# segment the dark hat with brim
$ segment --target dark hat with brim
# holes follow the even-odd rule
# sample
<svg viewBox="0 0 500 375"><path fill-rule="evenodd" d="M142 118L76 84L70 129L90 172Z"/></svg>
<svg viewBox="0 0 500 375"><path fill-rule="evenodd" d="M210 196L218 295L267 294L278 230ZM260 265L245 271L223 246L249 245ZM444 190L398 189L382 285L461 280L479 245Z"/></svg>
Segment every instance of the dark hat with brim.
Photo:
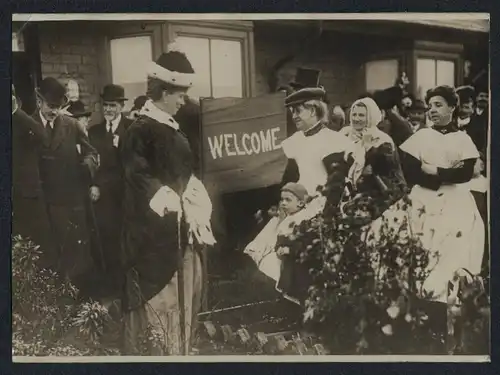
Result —
<svg viewBox="0 0 500 375"><path fill-rule="evenodd" d="M461 86L457 88L456 87L456 92L459 97L460 101L460 103L465 103L470 101L474 101L476 94L474 87L470 85L466 86Z"/></svg>
<svg viewBox="0 0 500 375"><path fill-rule="evenodd" d="M89 117L91 116L92 112L85 109L85 105L84 104L81 100L76 100L78 101L73 102L72 101L66 109L66 111L70 113L74 118Z"/></svg>
<svg viewBox="0 0 500 375"><path fill-rule="evenodd" d="M128 100L125 96L125 91L123 87L119 85L111 84L104 86L103 91L101 97L104 102L119 102Z"/></svg>
<svg viewBox="0 0 500 375"><path fill-rule="evenodd" d="M150 63L147 72L148 77L160 80L172 86L186 89L193 86L194 73L195 73L193 68L185 53L179 49L179 47L175 42L167 45L167 52L162 54L156 61Z"/></svg>
<svg viewBox="0 0 500 375"><path fill-rule="evenodd" d="M64 85L56 79L52 77L48 77L43 79L39 87L35 88L36 95L48 104L51 105L62 107L68 104L68 98L66 95L66 89Z"/></svg>
<svg viewBox="0 0 500 375"><path fill-rule="evenodd" d="M311 88L304 88L295 92L291 94L285 98L285 107L291 107L296 106L307 102L313 100L324 100L326 93L324 89L316 87Z"/></svg>
<svg viewBox="0 0 500 375"><path fill-rule="evenodd" d="M409 109L410 112L426 112L428 109L424 101L417 99L416 99L412 101L412 105Z"/></svg>

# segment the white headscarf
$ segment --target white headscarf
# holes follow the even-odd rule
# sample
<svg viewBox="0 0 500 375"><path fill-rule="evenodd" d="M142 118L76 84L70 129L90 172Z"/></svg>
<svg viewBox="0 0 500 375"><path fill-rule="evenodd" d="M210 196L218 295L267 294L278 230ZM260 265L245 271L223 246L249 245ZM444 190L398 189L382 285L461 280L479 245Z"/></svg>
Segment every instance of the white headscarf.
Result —
<svg viewBox="0 0 500 375"><path fill-rule="evenodd" d="M342 129L341 132L342 133L349 138L357 145L354 157L355 161L349 172L349 178L354 187L361 174L365 166L365 156L367 151L371 148L387 142L393 143L391 138L385 133L378 129L378 125L383 119L382 113L375 101L373 99L366 97L368 98L357 99L352 105L349 113L350 121L350 125ZM358 130L352 126L352 114L355 106L364 106L367 110L367 124L365 128Z"/></svg>

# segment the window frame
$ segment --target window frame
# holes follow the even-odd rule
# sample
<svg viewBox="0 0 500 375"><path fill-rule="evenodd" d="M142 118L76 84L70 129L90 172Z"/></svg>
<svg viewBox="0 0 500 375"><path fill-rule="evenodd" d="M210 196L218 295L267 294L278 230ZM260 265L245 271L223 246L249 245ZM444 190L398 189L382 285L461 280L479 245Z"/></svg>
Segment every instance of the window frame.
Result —
<svg viewBox="0 0 500 375"><path fill-rule="evenodd" d="M385 52L373 54L368 57L364 62L363 66L364 80L364 88L366 92L368 90L367 83L367 65L371 62L383 61L388 60L397 60L398 64L398 69L397 76L392 84L394 85L397 78L400 77L403 72L408 72L406 66L406 57L404 52L394 51L389 52Z"/></svg>
<svg viewBox="0 0 500 375"><path fill-rule="evenodd" d="M418 89L417 65L418 59L426 59L450 61L454 63L455 67L454 72L454 76L455 86L457 87L463 84L463 45L457 44L442 43L426 41L417 41L414 43L413 58L413 74L411 78L415 83L413 86L416 94ZM425 93L421 94L425 96Z"/></svg>
<svg viewBox="0 0 500 375"><path fill-rule="evenodd" d="M183 22L168 22L163 40L172 41L178 36L236 41L241 43L242 71L242 98L254 96L255 84L254 48L253 35L253 24L242 22L204 21L194 23L187 21Z"/></svg>

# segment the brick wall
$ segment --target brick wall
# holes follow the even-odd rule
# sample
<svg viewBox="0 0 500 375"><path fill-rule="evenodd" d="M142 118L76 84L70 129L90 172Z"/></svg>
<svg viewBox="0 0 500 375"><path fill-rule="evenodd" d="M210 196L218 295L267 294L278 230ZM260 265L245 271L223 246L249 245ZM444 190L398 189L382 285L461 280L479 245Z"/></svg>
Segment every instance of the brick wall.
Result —
<svg viewBox="0 0 500 375"><path fill-rule="evenodd" d="M356 99L358 95L365 91L365 76L364 65L370 55L383 50L387 51L400 49L405 41L395 40L390 40L386 37L380 38L358 34L350 34L331 31L325 31L320 39L314 44L309 45L290 62L285 65L279 72L279 84L286 84L294 78L296 68L300 66L322 70L320 83L326 88L331 104L347 104ZM256 90L258 95L268 93L267 75L273 65L280 59L295 51L304 37L306 32L303 28L256 24L254 31L256 66Z"/></svg>
<svg viewBox="0 0 500 375"><path fill-rule="evenodd" d="M99 102L99 96L102 86L102 69L99 65L99 46L103 37L80 24L70 23L66 25L41 24L39 28L41 63L42 77L51 76L60 79L72 78L78 82L80 89L80 98L93 113L92 122L98 122L101 118L101 110Z"/></svg>

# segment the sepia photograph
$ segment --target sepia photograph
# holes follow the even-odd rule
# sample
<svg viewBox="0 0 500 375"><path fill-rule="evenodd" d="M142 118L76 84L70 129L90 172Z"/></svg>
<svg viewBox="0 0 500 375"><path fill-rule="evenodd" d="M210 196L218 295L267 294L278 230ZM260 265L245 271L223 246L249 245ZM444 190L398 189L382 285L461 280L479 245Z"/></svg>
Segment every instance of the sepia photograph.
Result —
<svg viewBox="0 0 500 375"><path fill-rule="evenodd" d="M12 354L14 362L83 362L418 361L489 362L491 349L489 213L490 169L490 16L485 13L159 14L52 14L14 14L12 18Z"/></svg>

